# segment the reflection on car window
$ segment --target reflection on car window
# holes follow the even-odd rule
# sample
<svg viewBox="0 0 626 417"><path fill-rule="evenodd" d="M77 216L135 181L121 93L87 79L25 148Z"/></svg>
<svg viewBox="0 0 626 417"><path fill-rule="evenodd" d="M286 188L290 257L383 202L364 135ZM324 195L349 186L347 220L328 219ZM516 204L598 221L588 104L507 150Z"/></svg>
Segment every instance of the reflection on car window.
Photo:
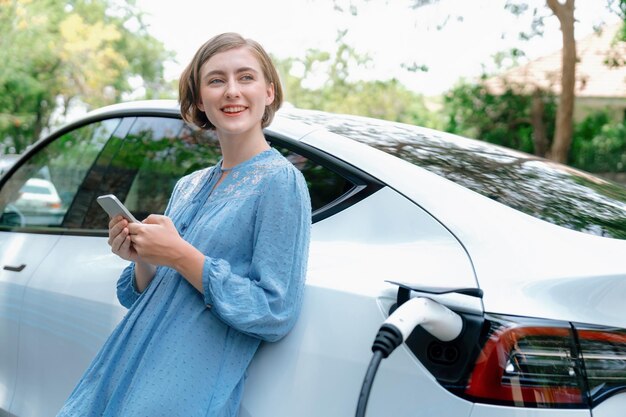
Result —
<svg viewBox="0 0 626 417"><path fill-rule="evenodd" d="M91 186L83 191L89 196L90 204L80 218L82 229L106 229L108 221L108 217L95 202L95 195L115 194L139 220L151 214L162 214L165 210L171 193L177 180L183 176L196 170L216 164L221 156L215 132L201 130L190 126L179 119L158 117L138 117L123 138L110 143L96 163L94 170L94 180L90 182Z"/></svg>
<svg viewBox="0 0 626 417"><path fill-rule="evenodd" d="M358 117L347 117L311 112L303 112L297 115L298 120L325 127L329 130L377 148L433 172L501 203L535 217L574 230L614 238L626 239L626 188L591 175L568 167L505 148L492 147L482 142L408 125Z"/></svg>
<svg viewBox="0 0 626 417"><path fill-rule="evenodd" d="M21 165L5 184L0 192L0 209L2 213L0 220L0 226L45 227L61 227L65 215L86 174L116 127L119 123L119 118L89 125L74 130L62 136L41 149L27 161Z"/></svg>
<svg viewBox="0 0 626 417"><path fill-rule="evenodd" d="M331 203L346 193L353 188L354 184L346 179L325 167L320 165L313 161L286 148L272 144L272 147L276 148L285 157L297 168L301 171L306 180L309 191L313 211L317 210Z"/></svg>

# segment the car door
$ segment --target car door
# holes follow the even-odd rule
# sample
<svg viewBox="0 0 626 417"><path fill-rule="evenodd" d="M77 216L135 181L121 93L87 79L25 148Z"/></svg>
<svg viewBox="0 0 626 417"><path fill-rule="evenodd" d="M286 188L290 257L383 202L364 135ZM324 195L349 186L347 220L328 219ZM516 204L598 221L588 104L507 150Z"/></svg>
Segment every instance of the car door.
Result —
<svg viewBox="0 0 626 417"><path fill-rule="evenodd" d="M28 284L41 268L41 264L57 243L61 236L63 218L67 211L77 184L79 184L119 121L112 120L66 134L53 143L38 146L3 182L0 191L0 258L2 265L0 272L0 354L0 410L9 411L15 395L15 388L19 373L19 338L24 326L23 302ZM56 189L59 193L56 199L35 204L27 204L26 184L44 184L41 190ZM68 149L75 153L69 165ZM39 192L40 188L32 186L29 191Z"/></svg>
<svg viewBox="0 0 626 417"><path fill-rule="evenodd" d="M77 186L61 225L62 235L50 253L30 280L23 297L23 313L19 344L19 370L11 413L20 416L54 416L100 348L127 310L119 304L116 295L116 282L122 270L129 263L111 253L107 240L108 216L96 202L97 195L115 194L139 220L152 213L163 214L176 181L186 173L216 162L220 156L214 133L194 130L177 118L128 116L122 119L114 134L107 141Z"/></svg>
<svg viewBox="0 0 626 417"><path fill-rule="evenodd" d="M13 397L17 372L18 344L21 312L25 286L29 279L47 254L58 240L58 236L23 233L8 227L0 226L0 369L0 415L3 410L8 410Z"/></svg>

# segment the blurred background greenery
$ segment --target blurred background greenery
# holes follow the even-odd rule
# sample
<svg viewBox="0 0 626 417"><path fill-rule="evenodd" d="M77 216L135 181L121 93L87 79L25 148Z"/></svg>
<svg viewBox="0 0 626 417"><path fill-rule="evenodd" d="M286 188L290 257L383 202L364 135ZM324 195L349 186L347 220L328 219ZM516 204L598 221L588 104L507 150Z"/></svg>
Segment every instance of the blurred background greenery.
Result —
<svg viewBox="0 0 626 417"><path fill-rule="evenodd" d="M176 98L177 80L167 80L163 69L176 55L150 33L142 11L135 1L95 0L0 0L0 154L21 153L39 138L67 120L74 107L89 109L133 98ZM369 56L358 51L346 38L348 29L337 29L334 50L308 49L298 57L274 57L282 77L287 100L292 106L368 116L431 127L494 143L561 161L552 151L557 135L557 116L564 105L562 99L564 66L559 55L523 63L524 51L515 48L495 55L496 71L485 72L479 79L460 81L439 97L425 96L408 88L395 78L380 80L359 80L349 76L352 70L374 64ZM572 88L575 98L569 121L571 132L566 132L567 150L564 162L576 167L626 182L626 50L626 0L599 0L620 20L617 26L599 24L588 45L577 39L577 78ZM544 20L558 19L562 30L567 24L567 6L574 10L574 0L519 1L508 0L494 5L517 15L531 14L529 29L519 36L543 37ZM357 16L363 4L382 0L333 0L335 13ZM597 77L603 79L609 70L611 75L622 73L621 83L609 84L606 92L588 94ZM438 0L413 0L406 3L408 12L433 5ZM601 54L601 63L586 73L582 66L592 54ZM430 70L427 62L407 65L405 69L416 74ZM552 68L536 64L552 62ZM463 18L450 12L449 18ZM445 22L439 30L446 31ZM528 70L522 78L521 69Z"/></svg>

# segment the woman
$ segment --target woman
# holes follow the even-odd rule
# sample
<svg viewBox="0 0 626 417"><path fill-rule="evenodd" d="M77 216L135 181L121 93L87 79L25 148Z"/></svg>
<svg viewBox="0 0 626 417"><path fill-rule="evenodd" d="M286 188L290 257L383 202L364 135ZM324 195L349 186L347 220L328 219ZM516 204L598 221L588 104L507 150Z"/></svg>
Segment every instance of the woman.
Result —
<svg viewBox="0 0 626 417"><path fill-rule="evenodd" d="M179 87L181 112L184 119L205 129L215 129L224 156L217 166L189 174L176 184L164 216L151 215L141 223L130 224L119 216L110 220L108 242L115 254L131 262L118 280L118 298L129 310L92 363L65 404L58 416L236 416L238 411L247 367L262 340L275 341L285 336L295 323L301 305L308 252L311 212L306 184L300 172L266 142L262 129L269 124L282 101L282 92L276 69L260 44L233 33L226 33L212 38L200 48L181 76Z"/></svg>

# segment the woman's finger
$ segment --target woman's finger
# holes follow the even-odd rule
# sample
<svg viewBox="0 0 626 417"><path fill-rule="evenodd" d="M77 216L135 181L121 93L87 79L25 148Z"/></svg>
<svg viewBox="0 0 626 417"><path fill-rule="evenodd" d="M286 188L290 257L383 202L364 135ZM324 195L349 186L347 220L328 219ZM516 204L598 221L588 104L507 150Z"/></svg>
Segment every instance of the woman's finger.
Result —
<svg viewBox="0 0 626 417"><path fill-rule="evenodd" d="M125 229L126 225L126 221L122 220L112 225L109 230L109 238L108 240L110 246L112 242L119 234L121 234Z"/></svg>
<svg viewBox="0 0 626 417"><path fill-rule="evenodd" d="M116 253L120 251L120 249L124 243L128 236L128 232L127 229L123 229L121 232L111 239L111 241L110 245L113 252Z"/></svg>
<svg viewBox="0 0 626 417"><path fill-rule="evenodd" d="M119 254L125 256L123 257L127 257L130 253L131 245L131 241L129 236L126 236L123 240L119 248Z"/></svg>
<svg viewBox="0 0 626 417"><path fill-rule="evenodd" d="M111 218L108 224L109 229L110 229L116 224L125 219L120 215L114 216L116 217Z"/></svg>

